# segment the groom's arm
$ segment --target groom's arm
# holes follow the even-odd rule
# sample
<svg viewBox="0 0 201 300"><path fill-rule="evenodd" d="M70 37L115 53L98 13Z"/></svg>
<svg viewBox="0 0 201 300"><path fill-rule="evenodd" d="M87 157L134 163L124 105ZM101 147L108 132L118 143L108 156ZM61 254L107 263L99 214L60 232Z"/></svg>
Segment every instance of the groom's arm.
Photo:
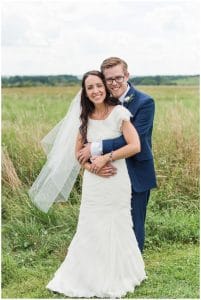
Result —
<svg viewBox="0 0 201 300"><path fill-rule="evenodd" d="M79 151L78 156L78 160L80 164L83 164L88 161L91 156L97 156L111 152L112 150L116 150L126 145L127 144L123 136L123 135L119 137L114 139L110 139L92 143L89 143L85 144L83 148Z"/></svg>
<svg viewBox="0 0 201 300"><path fill-rule="evenodd" d="M150 98L147 98L145 102L143 104L139 109L135 117L135 123L132 118L131 121L133 125L136 129L138 133L140 139L141 145L143 145L144 139L152 126L153 126L153 122L155 109L154 100ZM78 159L80 163L86 162L89 158L92 155L98 155L105 154L118 149L126 145L126 142L123 136L123 135L119 137L114 139L109 139L98 142L96 142L94 146L90 143L86 144L84 148L80 150L79 158Z"/></svg>
<svg viewBox="0 0 201 300"><path fill-rule="evenodd" d="M113 139L111 139L103 140L102 143L102 150L103 154L105 154L118 149L126 145L127 144L125 140L123 135L117 138Z"/></svg>

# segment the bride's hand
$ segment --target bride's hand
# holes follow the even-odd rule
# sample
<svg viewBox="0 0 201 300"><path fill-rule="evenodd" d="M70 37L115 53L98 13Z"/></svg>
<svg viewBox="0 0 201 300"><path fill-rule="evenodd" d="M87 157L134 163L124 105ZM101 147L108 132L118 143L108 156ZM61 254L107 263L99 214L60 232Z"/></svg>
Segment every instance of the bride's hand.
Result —
<svg viewBox="0 0 201 300"><path fill-rule="evenodd" d="M98 173L108 162L108 157L105 155L100 155L102 156L93 157L92 162L90 169L90 171L94 173Z"/></svg>
<svg viewBox="0 0 201 300"><path fill-rule="evenodd" d="M111 163L107 163L104 167L102 167L100 171L97 173L96 174L96 175L107 178L108 177L115 176L113 175L117 174L117 168L112 165Z"/></svg>

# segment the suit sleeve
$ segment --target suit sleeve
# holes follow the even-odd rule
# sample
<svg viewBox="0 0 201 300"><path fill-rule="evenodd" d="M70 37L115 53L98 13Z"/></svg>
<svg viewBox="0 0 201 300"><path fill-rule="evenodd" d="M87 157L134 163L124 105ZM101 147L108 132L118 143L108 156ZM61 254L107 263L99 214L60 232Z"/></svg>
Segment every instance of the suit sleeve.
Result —
<svg viewBox="0 0 201 300"><path fill-rule="evenodd" d="M142 137L148 133L153 124L154 115L155 109L155 107L153 99L149 98L140 108L137 113L135 117L135 120L133 124L135 127L141 139Z"/></svg>
<svg viewBox="0 0 201 300"><path fill-rule="evenodd" d="M103 154L105 154L118 149L126 145L127 144L125 140L123 135L119 137L114 139L110 139L104 140L102 141L103 149Z"/></svg>
<svg viewBox="0 0 201 300"><path fill-rule="evenodd" d="M134 125L139 135L141 143L143 142L143 138L149 131L152 126L153 122L154 116L155 107L153 99L149 98L148 98L146 102L145 101L141 107L140 107L135 116L135 120L131 119L132 124ZM114 139L103 140L103 154L116 150L126 145L126 142L123 136L123 135L119 137Z"/></svg>

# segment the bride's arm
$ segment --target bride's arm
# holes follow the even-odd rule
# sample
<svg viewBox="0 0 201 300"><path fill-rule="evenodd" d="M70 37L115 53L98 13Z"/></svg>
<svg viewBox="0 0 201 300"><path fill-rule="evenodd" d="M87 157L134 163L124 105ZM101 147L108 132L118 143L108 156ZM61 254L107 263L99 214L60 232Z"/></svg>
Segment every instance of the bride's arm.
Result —
<svg viewBox="0 0 201 300"><path fill-rule="evenodd" d="M110 164L106 164L106 166L100 170L99 174L96 174L102 177L109 177L116 174L116 168L114 167L109 163ZM82 150L83 145L82 138L80 133L78 133L76 141L75 150L75 155L78 161L79 161L78 158L79 157L78 155L81 148ZM87 162L83 163L85 164L81 164L82 166L90 172L94 173L94 167L91 163Z"/></svg>
<svg viewBox="0 0 201 300"><path fill-rule="evenodd" d="M88 170L88 171L93 172L92 164L88 162L83 163L83 164L79 162L79 152L83 147L84 144L82 140L82 137L79 131L78 133L75 146L75 154L76 158L81 165L83 167Z"/></svg>
<svg viewBox="0 0 201 300"><path fill-rule="evenodd" d="M80 150L81 150L83 146L82 137L80 133L81 132L78 132L76 140L75 149L75 154L76 158L78 158L78 154Z"/></svg>
<svg viewBox="0 0 201 300"><path fill-rule="evenodd" d="M122 124L122 132L125 139L127 143L128 144L112 152L112 160L116 160L124 158L128 158L128 157L132 156L141 151L141 148L139 136L135 128L130 121L123 121Z"/></svg>
<svg viewBox="0 0 201 300"><path fill-rule="evenodd" d="M79 156L79 152L83 147L84 143L82 141L82 137L79 131L78 133L75 146L75 155L77 160L80 161L78 160ZM91 164L87 162L86 162L83 164L80 165L82 166L88 170L89 172L90 170L90 168Z"/></svg>
<svg viewBox="0 0 201 300"><path fill-rule="evenodd" d="M140 140L137 132L133 125L132 125L130 121L123 121L122 124L122 132L125 139L127 143L128 144L124 146L117 150L113 151L109 153L96 158L94 160L92 165L97 166L95 167L99 170L107 163L110 161L114 161L116 160L130 157L141 151Z"/></svg>

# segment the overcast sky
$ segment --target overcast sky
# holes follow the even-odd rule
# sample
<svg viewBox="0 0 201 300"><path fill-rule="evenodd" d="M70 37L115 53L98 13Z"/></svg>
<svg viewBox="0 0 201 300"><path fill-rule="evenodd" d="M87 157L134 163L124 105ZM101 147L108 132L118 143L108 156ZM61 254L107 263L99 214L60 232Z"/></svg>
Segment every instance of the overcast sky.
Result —
<svg viewBox="0 0 201 300"><path fill-rule="evenodd" d="M4 0L2 4L2 75L31 75L68 74L81 75L90 69L99 69L103 59L112 56L117 56L126 60L129 66L130 74L135 75L190 74L198 74L200 70L199 51L199 44L200 12L199 1L193 0L152 0L124 0L99 0L82 0L50 1L46 0L28 1L17 1Z"/></svg>

